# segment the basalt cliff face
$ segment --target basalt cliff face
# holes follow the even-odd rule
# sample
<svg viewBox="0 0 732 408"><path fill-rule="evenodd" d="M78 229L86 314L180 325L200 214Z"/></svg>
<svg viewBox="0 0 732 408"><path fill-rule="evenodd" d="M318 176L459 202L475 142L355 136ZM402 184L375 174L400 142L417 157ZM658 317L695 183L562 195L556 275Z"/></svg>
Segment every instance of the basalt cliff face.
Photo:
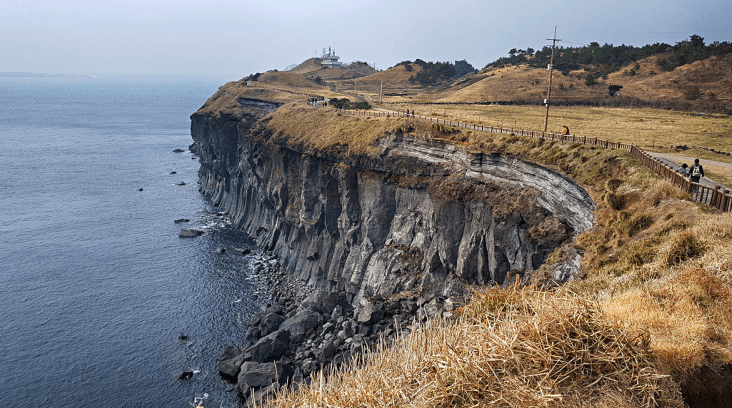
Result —
<svg viewBox="0 0 732 408"><path fill-rule="evenodd" d="M577 234L592 228L594 204L585 190L558 172L514 158L469 152L444 142L412 139L398 133L381 138L376 154L355 156L320 150L314 151L273 138L262 118L279 106L273 102L239 99L239 108L220 112L200 111L191 116L192 147L200 157L199 189L263 248L273 252L287 271L319 289L345 292L353 304L364 298L384 298L403 292L449 297L463 295L470 284L505 284L514 279L528 280L557 247L565 247L565 260L547 273L560 282L576 276L581 256L571 244Z"/></svg>

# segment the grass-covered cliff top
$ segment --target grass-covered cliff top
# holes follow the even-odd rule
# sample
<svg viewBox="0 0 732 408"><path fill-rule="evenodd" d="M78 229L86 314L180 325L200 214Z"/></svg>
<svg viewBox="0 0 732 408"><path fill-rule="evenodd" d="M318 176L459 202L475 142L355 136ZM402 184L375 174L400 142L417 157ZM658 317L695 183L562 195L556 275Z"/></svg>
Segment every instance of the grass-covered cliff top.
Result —
<svg viewBox="0 0 732 408"><path fill-rule="evenodd" d="M675 386L703 366L717 367L732 363L732 244L732 215L717 213L691 201L688 195L658 178L625 151L459 129L412 118L351 116L299 103L288 103L268 116L265 124L278 141L344 154L378 154L375 142L383 135L397 133L416 138L441 139L471 150L511 155L561 171L585 187L597 204L595 228L577 238L574 245L583 249L582 279L558 289L539 291L535 289L480 292L465 309L456 311L457 319L442 322L440 328L428 327L393 348L368 355L358 369L350 368L326 378L316 378L311 386L282 398L275 406L303 406L320 401L316 406L349 406L349 401L364 400L363 406L469 406L493 401L502 406L586 406L589 396L596 398L590 406L681 406ZM556 250L542 270L564 257L562 250ZM561 309L544 316L527 310ZM677 382L667 382L657 375L669 375ZM541 286L548 282L539 275L536 281ZM615 337L598 340L595 335Z"/></svg>

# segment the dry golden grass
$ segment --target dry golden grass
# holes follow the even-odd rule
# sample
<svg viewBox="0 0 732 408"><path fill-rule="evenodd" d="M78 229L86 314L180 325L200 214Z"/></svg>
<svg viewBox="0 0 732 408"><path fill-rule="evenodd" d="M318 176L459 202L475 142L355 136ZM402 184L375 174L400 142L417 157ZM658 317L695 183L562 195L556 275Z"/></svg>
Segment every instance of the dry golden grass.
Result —
<svg viewBox="0 0 732 408"><path fill-rule="evenodd" d="M513 287L507 290L492 289L476 292L471 302L459 311L457 319L449 321L431 321L391 347L382 346L328 376L320 374L313 377L310 385L282 392L277 400L266 407L458 407L481 406L520 407L556 406L561 407L683 407L678 386L655 370L647 352L645 337L626 332L605 317L598 305L569 292L542 292L534 289Z"/></svg>
<svg viewBox="0 0 732 408"><path fill-rule="evenodd" d="M634 196L626 211L613 211L608 208L599 208L598 228L584 235L577 241L587 249L584 271L588 274L585 280L570 284L571 289L586 297L597 299L606 315L629 332L644 332L649 334L649 349L662 372L671 374L677 381L682 381L702 366L718 366L732 363L732 273L732 214L711 213L705 207L685 200L684 195L665 182L657 182L655 186L644 190L618 189L619 193ZM630 234L623 213L632 214L647 213L653 221L635 235Z"/></svg>
<svg viewBox="0 0 732 408"><path fill-rule="evenodd" d="M633 143L645 150L656 151L668 151L668 147L677 145L702 146L732 153L732 123L727 115L715 114L699 115L691 113L656 109L633 108L551 107L548 130L560 133L562 126L568 126L571 134L599 138L616 142ZM543 130L545 108L538 106L461 105L433 105L403 104L394 106L398 110L414 109L420 114L428 116L463 121L480 125L531 130ZM679 154L692 154L713 160L732 162L729 157L696 149Z"/></svg>
<svg viewBox="0 0 732 408"><path fill-rule="evenodd" d="M318 149L355 154L373 152L375 148L374 142L386 133L402 131L409 128L408 121L402 118L391 117L375 118L346 115L342 115L327 108L317 108L301 103L293 103L283 106L268 116L267 127L274 132L274 137L286 139L289 144L300 145L310 149Z"/></svg>

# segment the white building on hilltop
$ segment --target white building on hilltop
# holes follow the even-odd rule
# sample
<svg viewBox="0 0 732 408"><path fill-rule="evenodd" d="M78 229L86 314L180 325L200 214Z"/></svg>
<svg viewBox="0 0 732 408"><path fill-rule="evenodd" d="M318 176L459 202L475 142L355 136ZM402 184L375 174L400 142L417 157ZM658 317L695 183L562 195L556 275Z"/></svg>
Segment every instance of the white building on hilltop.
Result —
<svg viewBox="0 0 732 408"><path fill-rule="evenodd" d="M334 49L329 46L326 51L324 47L321 59L321 66L328 68L342 68L343 64L339 60L339 58L336 54Z"/></svg>

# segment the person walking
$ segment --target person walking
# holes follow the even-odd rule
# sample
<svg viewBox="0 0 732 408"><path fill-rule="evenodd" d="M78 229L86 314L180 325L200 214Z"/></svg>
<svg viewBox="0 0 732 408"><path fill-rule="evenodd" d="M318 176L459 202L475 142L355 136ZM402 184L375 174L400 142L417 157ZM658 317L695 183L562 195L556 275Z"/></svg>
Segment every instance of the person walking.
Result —
<svg viewBox="0 0 732 408"><path fill-rule="evenodd" d="M699 162L698 158L694 160L694 165L690 166L689 172L690 180L694 183L699 183L701 177L704 177L704 171L703 166ZM697 189L697 185L692 185L692 194L696 193Z"/></svg>
<svg viewBox="0 0 732 408"><path fill-rule="evenodd" d="M689 177L690 175L688 164L684 163L681 166L680 170L679 168L679 173L684 177Z"/></svg>

